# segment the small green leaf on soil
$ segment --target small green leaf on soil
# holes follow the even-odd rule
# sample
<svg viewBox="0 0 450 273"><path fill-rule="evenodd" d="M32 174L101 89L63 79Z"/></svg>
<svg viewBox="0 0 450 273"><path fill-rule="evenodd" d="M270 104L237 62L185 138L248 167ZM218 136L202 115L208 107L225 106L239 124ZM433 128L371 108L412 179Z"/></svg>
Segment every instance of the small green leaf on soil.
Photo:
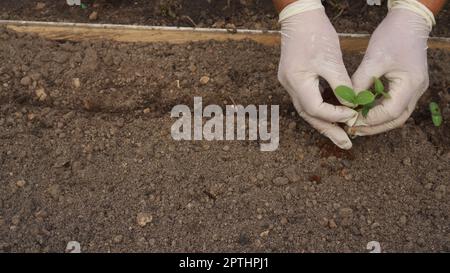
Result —
<svg viewBox="0 0 450 273"><path fill-rule="evenodd" d="M442 116L432 116L432 119L433 123L436 127L440 127L443 121L443 120Z"/></svg>
<svg viewBox="0 0 450 273"><path fill-rule="evenodd" d="M443 121L442 115L438 104L435 102L431 102L429 106L429 107L432 117L433 124L437 127L440 127Z"/></svg>

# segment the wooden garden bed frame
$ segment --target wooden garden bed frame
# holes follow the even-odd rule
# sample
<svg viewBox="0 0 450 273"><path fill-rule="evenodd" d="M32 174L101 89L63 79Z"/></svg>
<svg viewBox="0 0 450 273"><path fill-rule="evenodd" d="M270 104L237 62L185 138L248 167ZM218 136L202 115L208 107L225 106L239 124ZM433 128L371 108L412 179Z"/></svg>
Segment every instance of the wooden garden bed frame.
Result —
<svg viewBox="0 0 450 273"><path fill-rule="evenodd" d="M48 39L57 40L83 41L86 40L112 40L120 42L140 42L144 43L163 42L179 44L191 42L213 40L221 41L232 40L241 40L248 39L269 46L278 46L280 42L280 35L278 31L269 31L240 29L236 30L203 28L175 27L142 26L132 25L100 24L53 22L22 21L6 20L0 20L0 25L4 25L9 29L22 33L32 33L37 34ZM366 49L370 35L366 34L349 34L344 33L339 34L343 51L363 51ZM429 47L433 49L441 49L450 50L450 38L442 37L433 37L429 39Z"/></svg>

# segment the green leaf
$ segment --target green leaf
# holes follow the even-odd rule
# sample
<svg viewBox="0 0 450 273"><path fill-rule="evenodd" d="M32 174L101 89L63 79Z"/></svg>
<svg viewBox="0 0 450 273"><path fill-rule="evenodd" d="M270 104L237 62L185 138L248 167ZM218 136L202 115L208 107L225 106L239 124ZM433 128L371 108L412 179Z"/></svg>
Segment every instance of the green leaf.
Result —
<svg viewBox="0 0 450 273"><path fill-rule="evenodd" d="M385 88L382 82L379 78L375 77L373 78L374 82L374 90L377 97L377 95L381 95L385 98L391 98L391 97L386 91L385 93Z"/></svg>
<svg viewBox="0 0 450 273"><path fill-rule="evenodd" d="M371 108L369 107L364 106L361 111L362 114L364 118L366 118Z"/></svg>
<svg viewBox="0 0 450 273"><path fill-rule="evenodd" d="M374 80L374 85L375 93L379 94L383 94L383 97L385 93L385 89L384 86L382 82L379 78L375 77L373 78Z"/></svg>
<svg viewBox="0 0 450 273"><path fill-rule="evenodd" d="M375 96L371 91L365 90L357 94L356 98L355 99L355 103L359 105L366 105L371 103L374 102L375 98Z"/></svg>
<svg viewBox="0 0 450 273"><path fill-rule="evenodd" d="M355 102L356 95L353 89L347 86L338 86L335 91L335 94L339 97L346 101L354 104Z"/></svg>
<svg viewBox="0 0 450 273"><path fill-rule="evenodd" d="M373 101L372 103L365 105L362 107L361 112L363 116L363 117L367 117L367 116L369 112L375 105L375 104Z"/></svg>
<svg viewBox="0 0 450 273"><path fill-rule="evenodd" d="M430 110L430 111L432 114L433 115L441 115L441 112L439 106L436 102L431 102L429 106Z"/></svg>
<svg viewBox="0 0 450 273"><path fill-rule="evenodd" d="M440 127L443 121L442 115L438 104L435 102L431 102L429 106L432 117L433 124L437 127Z"/></svg>
<svg viewBox="0 0 450 273"><path fill-rule="evenodd" d="M432 116L432 119L433 123L436 127L440 127L443 121L443 120L442 116Z"/></svg>

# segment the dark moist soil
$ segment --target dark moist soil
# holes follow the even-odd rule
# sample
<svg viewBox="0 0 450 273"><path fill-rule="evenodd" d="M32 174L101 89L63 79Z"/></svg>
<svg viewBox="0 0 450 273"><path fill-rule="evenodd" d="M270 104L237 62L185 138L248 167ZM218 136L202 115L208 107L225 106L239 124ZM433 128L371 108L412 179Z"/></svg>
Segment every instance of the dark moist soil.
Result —
<svg viewBox="0 0 450 273"><path fill-rule="evenodd" d="M82 0L89 8L83 9L78 6L69 7L65 0L41 0L37 1L21 0L3 0L0 9L0 19L83 22L91 22L121 24L161 25L231 28L268 29L278 29L277 15L270 0L132 0ZM343 0L345 1L324 1L328 15L339 32L358 33L371 33L381 21L387 12L385 1L382 6L368 6L364 0L358 1ZM450 12L448 4L437 18L437 25L434 29L432 35L449 37ZM96 18L88 19L93 12L97 13Z"/></svg>
<svg viewBox="0 0 450 273"><path fill-rule="evenodd" d="M301 120L295 112L288 96L275 78L280 50L250 42L208 42L183 45L53 42L0 29L0 190L0 252L64 252L67 242L75 240L81 243L82 251L121 252L199 251L240 252L365 252L368 241L379 241L383 252L437 252L450 251L450 204L449 193L450 163L449 52L430 51L431 88L404 128L380 135L355 139L352 151L341 151ZM194 95L203 96L203 104L280 104L280 148L275 152L261 152L257 142L243 141L173 141L169 130L175 120L170 118L171 107L182 103L192 106ZM432 98L440 102L445 121L441 129L433 126L426 105ZM354 71L362 56L358 54L344 56L350 71ZM210 77L208 84L199 83L202 76Z"/></svg>

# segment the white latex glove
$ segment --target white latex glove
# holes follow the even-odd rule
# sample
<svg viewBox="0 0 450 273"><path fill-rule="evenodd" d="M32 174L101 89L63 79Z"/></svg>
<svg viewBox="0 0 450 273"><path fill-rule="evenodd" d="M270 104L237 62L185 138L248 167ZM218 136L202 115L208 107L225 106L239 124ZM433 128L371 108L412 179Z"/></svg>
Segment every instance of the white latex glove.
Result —
<svg viewBox="0 0 450 273"><path fill-rule="evenodd" d="M301 0L288 5L280 14L281 32L282 36L281 45L281 55L278 74L279 81L289 93L300 116L306 120L310 125L329 138L338 146L343 149L350 149L352 144L344 129L333 123L337 122L346 123L352 127L359 113L345 106L335 106L324 102L319 89L319 76L327 80L333 90L340 85L352 86L351 80L344 65L338 36L326 14L320 0Z"/></svg>
<svg viewBox="0 0 450 273"><path fill-rule="evenodd" d="M435 18L428 9L417 1L411 0L394 1L394 6L373 34L363 61L352 78L354 88L358 91L370 88L373 84L373 77L385 76L389 82L388 90L391 98L382 99L381 103L370 110L366 118L360 115L354 127L349 129L350 134L362 136L381 133L402 126L414 110L419 99L427 89L429 85L427 58L427 41Z"/></svg>

